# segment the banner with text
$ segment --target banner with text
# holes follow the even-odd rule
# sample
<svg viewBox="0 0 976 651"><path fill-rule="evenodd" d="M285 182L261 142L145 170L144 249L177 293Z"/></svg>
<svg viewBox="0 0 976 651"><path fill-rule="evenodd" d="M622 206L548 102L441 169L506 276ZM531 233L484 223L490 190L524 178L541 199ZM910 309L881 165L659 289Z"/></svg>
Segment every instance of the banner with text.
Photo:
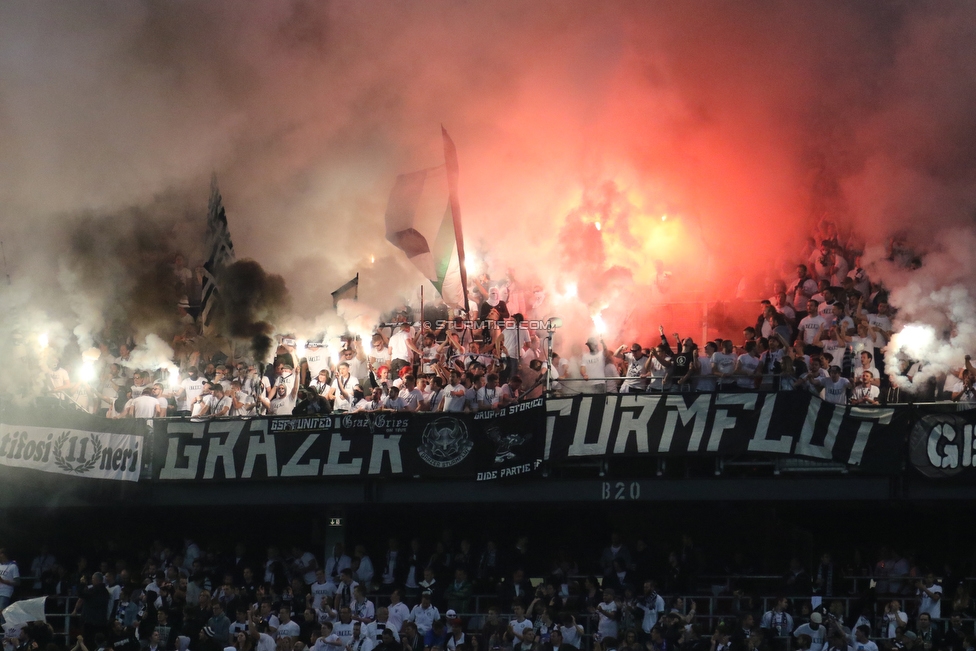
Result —
<svg viewBox="0 0 976 651"><path fill-rule="evenodd" d="M366 412L312 417L283 417L206 421L157 419L154 426L155 446L154 477L161 481L254 480L324 477L400 476L430 478L498 479L531 474L541 465L545 416L543 398L494 411L459 413Z"/></svg>
<svg viewBox="0 0 976 651"><path fill-rule="evenodd" d="M972 409L972 404L952 404L942 405L927 405L918 409L909 440L909 460L919 473L933 479L956 477L970 479L976 478L976 451L973 446L976 435L976 409Z"/></svg>
<svg viewBox="0 0 976 651"><path fill-rule="evenodd" d="M793 456L836 461L880 472L896 471L900 468L907 428L890 426L894 410L890 408L837 406L805 392L677 394L665 395L597 395L549 399L547 405L546 460L558 461L572 458L646 455L731 455L744 454Z"/></svg>
<svg viewBox="0 0 976 651"><path fill-rule="evenodd" d="M91 416L79 411L63 411L31 412L5 409L0 416L0 465L84 478L138 481L145 445L146 422L134 420L112 420Z"/></svg>

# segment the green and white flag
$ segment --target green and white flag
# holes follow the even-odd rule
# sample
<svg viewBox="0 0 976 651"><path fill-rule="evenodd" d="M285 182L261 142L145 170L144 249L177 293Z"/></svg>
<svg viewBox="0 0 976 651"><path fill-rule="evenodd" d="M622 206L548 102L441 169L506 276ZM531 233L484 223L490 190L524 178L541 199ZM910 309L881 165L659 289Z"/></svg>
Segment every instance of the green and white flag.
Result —
<svg viewBox="0 0 976 651"><path fill-rule="evenodd" d="M444 165L399 175L391 192L386 213L386 235L388 240L402 250L420 271L428 278L447 304L453 307L468 310L466 274L458 190L458 165L456 147L442 126L445 155Z"/></svg>

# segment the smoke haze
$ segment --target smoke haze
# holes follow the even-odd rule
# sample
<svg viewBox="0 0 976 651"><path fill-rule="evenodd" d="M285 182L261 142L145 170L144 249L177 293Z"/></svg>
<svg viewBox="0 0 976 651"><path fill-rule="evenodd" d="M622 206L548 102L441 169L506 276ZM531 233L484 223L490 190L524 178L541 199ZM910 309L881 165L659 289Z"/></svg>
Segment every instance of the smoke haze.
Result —
<svg viewBox="0 0 976 651"><path fill-rule="evenodd" d="M670 298L730 299L741 276L767 276L798 260L798 249L824 214L870 247L902 231L926 259L912 276L891 268L888 283L905 322L931 323L940 332L963 315L930 317L968 300L976 279L970 248L976 206L976 6L970 3L770 2L732 3L455 2L392 3L211 1L203 2L16 3L0 5L0 227L14 284L0 294L8 310L5 327L44 328L62 342L73 333L86 349L92 333L125 314L141 337L159 330L160 309L177 301L165 267L174 251L185 253L191 265L201 262L208 179L217 172L238 257L258 261L262 279L285 278L291 303L289 319L315 324L331 307L330 292L360 272L360 299L379 311L415 297L421 277L384 237L383 210L396 173L442 163L438 127L444 123L459 148L465 237L497 276L510 269L523 286L544 285L556 310L583 321L606 307L608 330L636 337L681 324L661 310L633 308L660 290L660 270L671 272ZM958 329L946 359L976 346L972 329ZM578 299L559 298L567 283L578 284Z"/></svg>

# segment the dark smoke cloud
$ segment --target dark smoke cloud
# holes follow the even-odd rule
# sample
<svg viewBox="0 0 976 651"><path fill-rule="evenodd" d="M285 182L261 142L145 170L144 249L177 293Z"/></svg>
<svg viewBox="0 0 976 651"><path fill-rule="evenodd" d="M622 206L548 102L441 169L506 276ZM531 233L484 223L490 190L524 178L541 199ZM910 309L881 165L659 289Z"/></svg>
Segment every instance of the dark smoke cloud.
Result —
<svg viewBox="0 0 976 651"><path fill-rule="evenodd" d="M254 260L247 259L237 261L222 269L219 276L219 285L222 311L219 317L222 328L218 326L218 332L224 332L233 337L249 340L255 361L266 361L273 343L271 335L275 332L275 321L291 308L291 300L284 278L275 274L269 274Z"/></svg>
<svg viewBox="0 0 976 651"><path fill-rule="evenodd" d="M653 289L655 259L674 272L675 287L726 296L738 277L778 268L824 214L871 246L902 230L935 256L951 251L935 234L949 227L970 230L976 202L976 41L973 3L769 2L740 3L552 2L455 3L249 2L214 0L207 2L24 3L0 5L0 226L14 278L30 288L8 290L10 297L57 294L79 315L113 301L90 299L85 284L144 287L145 282L107 258L126 256L132 238L85 244L105 257L107 270L85 266L84 276L56 273L64 247L65 215L130 213L129 220L151 220L157 196L176 196L186 206L201 206L167 246L199 263L207 178L217 170L238 254L289 280L295 317L313 321L328 309L328 293L361 271L361 298L380 309L416 295L420 276L384 239L382 215L396 173L441 163L438 127L443 122L458 144L466 236L484 244L493 265L551 287L610 274L617 288L620 268L631 274L635 288L617 299L635 301ZM647 218L666 212L678 220L671 233L653 231ZM130 305L142 327L158 316L139 302ZM597 213L610 221L602 236L590 232ZM576 250L596 267L586 267L565 254ZM607 243L576 240L601 236Z"/></svg>

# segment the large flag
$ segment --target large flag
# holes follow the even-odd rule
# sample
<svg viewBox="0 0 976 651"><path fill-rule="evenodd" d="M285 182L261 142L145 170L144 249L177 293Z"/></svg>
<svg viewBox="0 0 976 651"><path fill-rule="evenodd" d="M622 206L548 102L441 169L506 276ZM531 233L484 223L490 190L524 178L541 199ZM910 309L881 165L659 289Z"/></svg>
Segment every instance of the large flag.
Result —
<svg viewBox="0 0 976 651"><path fill-rule="evenodd" d="M221 268L234 261L235 255L229 232L227 220L217 182L216 173L211 179L211 192L208 209L207 233L208 257L204 265L201 305L201 320L205 334L213 334L213 320L219 301L217 279Z"/></svg>
<svg viewBox="0 0 976 651"><path fill-rule="evenodd" d="M4 628L16 628L33 621L45 621L45 605L46 597L39 597L37 598L17 601L3 609L2 614L4 621Z"/></svg>
<svg viewBox="0 0 976 651"><path fill-rule="evenodd" d="M442 126L445 161L444 165L399 175L391 192L386 213L387 239L403 251L414 264L431 282L448 305L469 310L466 289L467 284L458 190L458 177L459 171L456 148L446 131Z"/></svg>
<svg viewBox="0 0 976 651"><path fill-rule="evenodd" d="M334 307L337 307L339 301L345 299L358 300L358 292L359 274L357 273L355 277L341 286L341 287L331 293Z"/></svg>

